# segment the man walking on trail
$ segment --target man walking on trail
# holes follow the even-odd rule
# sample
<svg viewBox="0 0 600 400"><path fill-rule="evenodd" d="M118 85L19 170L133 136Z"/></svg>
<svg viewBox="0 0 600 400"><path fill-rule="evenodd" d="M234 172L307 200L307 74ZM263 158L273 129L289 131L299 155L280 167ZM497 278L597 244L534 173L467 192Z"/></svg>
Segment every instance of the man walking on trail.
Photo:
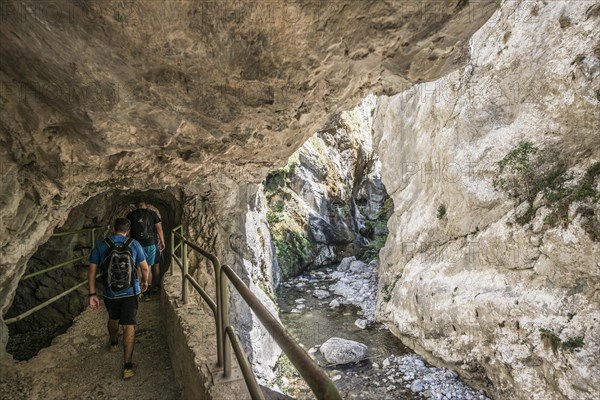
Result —
<svg viewBox="0 0 600 400"><path fill-rule="evenodd" d="M139 199L136 204L137 209L126 215L131 224L131 236L139 242L143 248L145 253L148 265L155 266L155 261L157 248L161 251L165 249L165 244L161 220L157 213L149 209L143 199ZM156 293L158 290L160 275L158 265L154 272L154 286L152 286L153 282L153 275L151 269L149 279L149 287Z"/></svg>
<svg viewBox="0 0 600 400"><path fill-rule="evenodd" d="M124 356L123 379L130 379L134 374L132 360L135 338L136 315L138 306L137 295L147 288L148 283L149 269L142 246L135 240L127 237L130 229L130 222L124 218L116 218L113 228L113 235L97 243L92 251L89 261L88 277L89 283L89 304L92 309L97 309L100 303L96 286L96 276L99 265L104 287L103 294L104 300L109 316L107 326L110 339L110 351L118 351L118 337L119 325L123 326L123 340ZM141 283L138 275L137 270L141 271Z"/></svg>

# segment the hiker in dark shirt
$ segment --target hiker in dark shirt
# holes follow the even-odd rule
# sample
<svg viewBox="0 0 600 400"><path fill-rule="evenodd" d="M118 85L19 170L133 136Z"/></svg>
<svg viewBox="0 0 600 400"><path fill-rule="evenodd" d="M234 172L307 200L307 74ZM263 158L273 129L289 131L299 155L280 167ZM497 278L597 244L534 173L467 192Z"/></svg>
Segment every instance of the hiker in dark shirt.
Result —
<svg viewBox="0 0 600 400"><path fill-rule="evenodd" d="M124 356L123 379L130 379L134 374L132 360L135 338L136 315L138 306L136 295L147 288L147 278L150 270L145 258L144 252L140 244L136 241L127 237L130 224L126 218L116 218L114 225L114 234L97 243L92 251L89 260L88 276L89 284L89 304L92 309L97 309L100 304L96 286L96 272L101 272L104 286L103 293L104 302L109 314L109 319L107 324L110 340L110 350L114 352L118 351L118 337L119 325L123 325L123 344Z"/></svg>
<svg viewBox="0 0 600 400"><path fill-rule="evenodd" d="M152 210L148 209L146 202L142 198L136 202L136 209L128 214L127 218L131 223L131 237L137 240L143 247L148 265L152 268L155 264L156 252L157 248L161 251L165 249L165 244L161 220L157 213ZM153 274L151 269L149 279L149 287L156 291L158 290L159 271L155 271L154 278L154 286L152 286L153 282Z"/></svg>

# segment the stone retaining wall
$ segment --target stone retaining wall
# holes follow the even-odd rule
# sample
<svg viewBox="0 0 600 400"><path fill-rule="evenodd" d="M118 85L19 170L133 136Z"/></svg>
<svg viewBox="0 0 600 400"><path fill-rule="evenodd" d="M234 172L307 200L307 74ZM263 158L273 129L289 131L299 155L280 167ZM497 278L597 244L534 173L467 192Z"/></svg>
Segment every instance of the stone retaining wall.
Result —
<svg viewBox="0 0 600 400"><path fill-rule="evenodd" d="M181 284L180 277L174 276L165 276L163 280L163 291L161 297L161 312L167 336L167 340L170 352L172 365L177 379L183 386L182 399L210 399L208 392L205 388L210 376L205 364L210 359L207 351L211 346L216 349L216 340L214 332L209 337L209 332L201 332L195 326L201 326L201 321L212 317L205 315L202 309L196 304L179 307L180 302Z"/></svg>
<svg viewBox="0 0 600 400"><path fill-rule="evenodd" d="M216 343L215 322L211 311L207 306L198 304L191 295L187 306L181 304L181 274L177 269L174 277L167 273L163 279L163 290L161 296L161 314L164 322L171 359L176 379L183 387L182 399L199 400L209 399L216 400L236 400L251 399L242 378L237 373L237 363L232 355L232 360L235 379L229 382L219 382L220 372L215 373L214 379L208 367L216 364Z"/></svg>

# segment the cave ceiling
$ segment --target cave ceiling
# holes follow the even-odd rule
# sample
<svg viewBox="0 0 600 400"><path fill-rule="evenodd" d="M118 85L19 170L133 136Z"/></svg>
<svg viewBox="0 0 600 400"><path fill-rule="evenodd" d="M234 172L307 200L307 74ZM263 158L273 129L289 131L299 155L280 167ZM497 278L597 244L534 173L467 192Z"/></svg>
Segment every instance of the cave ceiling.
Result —
<svg viewBox="0 0 600 400"><path fill-rule="evenodd" d="M323 125L328 115L355 106L366 93L393 94L416 82L434 79L468 62L468 38L496 9L496 1L473 4L461 0L389 1L147 1L68 1L3 1L0 60L1 101L0 136L4 169L18 172L22 185L28 177L33 186L44 186L40 180L62 181L75 175L86 182L116 183L130 176L142 177L152 183L192 182L225 172L237 179L260 181L267 170L281 164L307 137Z"/></svg>

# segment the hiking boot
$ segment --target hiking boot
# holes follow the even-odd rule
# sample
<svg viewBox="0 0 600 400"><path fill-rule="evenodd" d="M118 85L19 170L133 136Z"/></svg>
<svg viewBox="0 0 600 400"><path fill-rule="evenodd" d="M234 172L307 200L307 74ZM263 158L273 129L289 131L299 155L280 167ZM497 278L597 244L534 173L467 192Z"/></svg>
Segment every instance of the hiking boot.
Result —
<svg viewBox="0 0 600 400"><path fill-rule="evenodd" d="M123 372L123 379L126 380L130 379L131 378L135 375L134 368L132 363L128 363L124 365Z"/></svg>
<svg viewBox="0 0 600 400"><path fill-rule="evenodd" d="M152 300L152 293L151 295L150 291L146 291L148 292L145 292L143 299L143 301L147 302Z"/></svg>
<svg viewBox="0 0 600 400"><path fill-rule="evenodd" d="M118 352L119 350L118 341L114 343L110 343L110 352Z"/></svg>

